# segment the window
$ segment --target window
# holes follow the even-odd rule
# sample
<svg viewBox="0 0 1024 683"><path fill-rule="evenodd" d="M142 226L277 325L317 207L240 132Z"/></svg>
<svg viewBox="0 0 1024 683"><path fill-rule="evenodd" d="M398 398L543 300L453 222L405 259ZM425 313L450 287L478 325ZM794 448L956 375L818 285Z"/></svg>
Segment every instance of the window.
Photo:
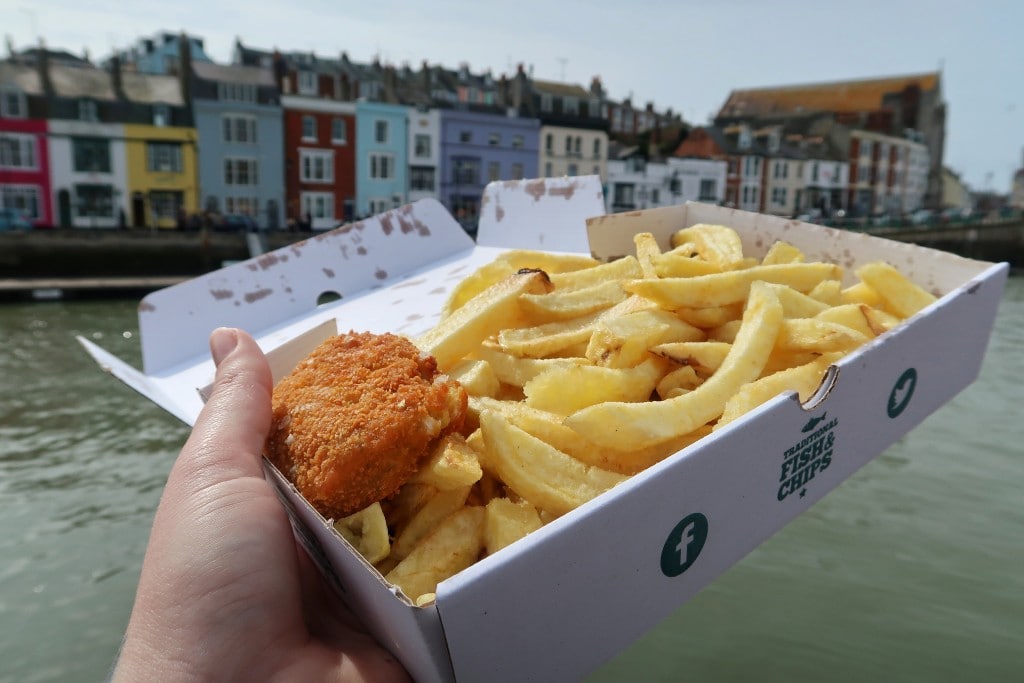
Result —
<svg viewBox="0 0 1024 683"><path fill-rule="evenodd" d="M514 135L511 140L511 147L514 149L522 149L524 146L524 137L521 135Z"/></svg>
<svg viewBox="0 0 1024 683"><path fill-rule="evenodd" d="M553 152L553 135L549 133L545 135L545 148L546 152L551 153Z"/></svg>
<svg viewBox="0 0 1024 683"><path fill-rule="evenodd" d="M758 157L749 156L744 158L744 176L749 177L755 176L760 174L760 158Z"/></svg>
<svg viewBox="0 0 1024 683"><path fill-rule="evenodd" d="M476 158L460 157L454 158L453 175L453 183L456 185L475 185L479 184L480 172L480 160Z"/></svg>
<svg viewBox="0 0 1024 683"><path fill-rule="evenodd" d="M501 137L500 133L493 133L493 132L489 134L488 141L489 146L497 146L501 144Z"/></svg>
<svg viewBox="0 0 1024 683"><path fill-rule="evenodd" d="M459 136L459 143L469 143L472 139L472 135L471 131L467 131L463 130L465 131L460 131Z"/></svg>
<svg viewBox="0 0 1024 683"><path fill-rule="evenodd" d="M0 87L0 117L9 118L25 118L27 115L27 110L23 93L16 89L8 87Z"/></svg>
<svg viewBox="0 0 1024 683"><path fill-rule="evenodd" d="M300 182L328 183L333 182L334 151L328 150L300 149Z"/></svg>
<svg viewBox="0 0 1024 683"><path fill-rule="evenodd" d="M565 139L565 155L569 157L572 153L572 137L568 135Z"/></svg>
<svg viewBox="0 0 1024 683"><path fill-rule="evenodd" d="M298 93L302 95L318 95L318 86L316 73L309 71L300 71L298 74Z"/></svg>
<svg viewBox="0 0 1024 683"><path fill-rule="evenodd" d="M331 123L331 139L333 144L347 144L347 129L345 119L335 117Z"/></svg>
<svg viewBox="0 0 1024 683"><path fill-rule="evenodd" d="M157 191L155 190L150 192L150 203L152 214L155 219L176 219L178 215L179 210L183 205L183 193L179 191Z"/></svg>
<svg viewBox="0 0 1024 683"><path fill-rule="evenodd" d="M868 140L861 140L860 145L860 156L869 158L872 156L873 148L872 142Z"/></svg>
<svg viewBox="0 0 1024 683"><path fill-rule="evenodd" d="M553 169L551 162L546 162L544 168L544 177L551 177Z"/></svg>
<svg viewBox="0 0 1024 683"><path fill-rule="evenodd" d="M771 200L773 205L780 206L785 205L787 198L787 188L772 188L772 196Z"/></svg>
<svg viewBox="0 0 1024 683"><path fill-rule="evenodd" d="M737 175L738 167L738 162L736 158L728 158L728 175L733 176Z"/></svg>
<svg viewBox="0 0 1024 683"><path fill-rule="evenodd" d="M110 145L108 140L99 138L72 138L73 169L77 172L96 172L109 173L111 169L110 156Z"/></svg>
<svg viewBox="0 0 1024 683"><path fill-rule="evenodd" d="M241 214L255 217L258 213L258 198L246 196L229 196L225 198L225 212L229 214Z"/></svg>
<svg viewBox="0 0 1024 683"><path fill-rule="evenodd" d="M700 183L698 199L702 201L712 201L717 199L717 194L716 179L701 179Z"/></svg>
<svg viewBox="0 0 1024 683"><path fill-rule="evenodd" d="M815 161L812 163L811 172L811 182L818 182L819 178L819 163Z"/></svg>
<svg viewBox="0 0 1024 683"><path fill-rule="evenodd" d="M542 94L540 100L540 105L541 111L546 112L551 112L553 108L553 100L551 94Z"/></svg>
<svg viewBox="0 0 1024 683"><path fill-rule="evenodd" d="M317 140L317 126L316 117L309 115L304 115L301 120L302 140Z"/></svg>
<svg viewBox="0 0 1024 683"><path fill-rule="evenodd" d="M522 163L513 163L511 166L511 180L519 180L523 179L524 175L524 169Z"/></svg>
<svg viewBox="0 0 1024 683"><path fill-rule="evenodd" d="M659 188L652 188L650 197L653 204L660 204L660 193Z"/></svg>
<svg viewBox="0 0 1024 683"><path fill-rule="evenodd" d="M838 186L841 182L841 177L842 163L837 163L835 167L834 182Z"/></svg>
<svg viewBox="0 0 1024 683"><path fill-rule="evenodd" d="M577 158L582 156L581 148L582 150L582 141L581 137L577 136L574 141L574 153Z"/></svg>
<svg viewBox="0 0 1024 683"><path fill-rule="evenodd" d="M334 194L327 192L302 192L300 196L301 210L303 215L308 214L314 220L319 219L329 221L333 221L334 217Z"/></svg>
<svg viewBox="0 0 1024 683"><path fill-rule="evenodd" d="M170 124L170 109L167 105L159 104L153 106L153 125L160 127L164 127Z"/></svg>
<svg viewBox="0 0 1024 683"><path fill-rule="evenodd" d="M257 143L257 125L256 118L252 116L232 115L226 115L222 118L223 138L224 142L245 143Z"/></svg>
<svg viewBox="0 0 1024 683"><path fill-rule="evenodd" d="M601 139L594 139L593 144L593 156L595 159L601 157Z"/></svg>
<svg viewBox="0 0 1024 683"><path fill-rule="evenodd" d="M224 181L226 185L254 185L258 184L258 165L256 159L230 158L226 158L224 165Z"/></svg>
<svg viewBox="0 0 1024 683"><path fill-rule="evenodd" d="M371 153L369 158L370 164L370 178L375 179L384 180L393 179L395 175L395 171L394 156L389 153Z"/></svg>
<svg viewBox="0 0 1024 683"><path fill-rule="evenodd" d="M150 142L147 145L147 169L152 172L182 172L182 151L180 143Z"/></svg>
<svg viewBox="0 0 1024 683"><path fill-rule="evenodd" d="M386 120L376 120L374 128L374 140L378 143L387 143L389 140L389 122Z"/></svg>
<svg viewBox="0 0 1024 683"><path fill-rule="evenodd" d="M578 175L578 167L576 163L569 163L567 169L567 176L574 176Z"/></svg>
<svg viewBox="0 0 1024 683"><path fill-rule="evenodd" d="M35 169L37 165L36 154L36 141L33 135L0 133L0 168L29 169Z"/></svg>
<svg viewBox="0 0 1024 683"><path fill-rule="evenodd" d="M97 104L94 100L86 99L80 99L78 105L79 119L83 121L89 121L93 122L98 121L98 115Z"/></svg>
<svg viewBox="0 0 1024 683"><path fill-rule="evenodd" d="M252 85L220 82L218 85L218 99L225 101L246 102L255 103L257 98L257 93L256 86Z"/></svg>
<svg viewBox="0 0 1024 683"><path fill-rule="evenodd" d="M592 118L601 118L601 104L599 99L592 99L589 103L589 116Z"/></svg>
<svg viewBox="0 0 1024 683"><path fill-rule="evenodd" d="M632 208L634 205L634 184L627 184L619 183L614 185L613 196L613 205L617 207L623 207Z"/></svg>
<svg viewBox="0 0 1024 683"><path fill-rule="evenodd" d="M391 207L389 200L386 198L369 198L369 214L374 215L388 211Z"/></svg>
<svg viewBox="0 0 1024 683"><path fill-rule="evenodd" d="M432 167L415 167L410 167L410 190L417 191L435 191L436 187L435 180L435 169Z"/></svg>
<svg viewBox="0 0 1024 683"><path fill-rule="evenodd" d="M578 116L579 112L579 100L575 97L565 96L567 97L563 97L563 113L574 116Z"/></svg>
<svg viewBox="0 0 1024 683"><path fill-rule="evenodd" d="M113 217L113 187L109 185L91 184L79 184L74 186L76 199L77 217Z"/></svg>
<svg viewBox="0 0 1024 683"><path fill-rule="evenodd" d="M414 156L418 158L429 158L431 155L431 136L427 134L416 134L414 137Z"/></svg>
<svg viewBox="0 0 1024 683"><path fill-rule="evenodd" d="M0 208L14 209L23 213L30 219L34 220L43 218L40 212L40 190L39 186L23 185L6 185L0 185Z"/></svg>
<svg viewBox="0 0 1024 683"><path fill-rule="evenodd" d="M492 182L500 179L500 162L489 162L488 167L488 180Z"/></svg>

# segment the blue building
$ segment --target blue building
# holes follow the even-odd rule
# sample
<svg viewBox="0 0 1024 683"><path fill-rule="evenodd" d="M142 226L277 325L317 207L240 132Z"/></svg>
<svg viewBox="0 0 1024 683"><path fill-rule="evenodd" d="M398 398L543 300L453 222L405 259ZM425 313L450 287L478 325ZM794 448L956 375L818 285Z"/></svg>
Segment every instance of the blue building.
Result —
<svg viewBox="0 0 1024 683"><path fill-rule="evenodd" d="M358 216L369 216L405 204L408 196L408 125L409 107L399 105L361 101L356 105L356 212Z"/></svg>
<svg viewBox="0 0 1024 683"><path fill-rule="evenodd" d="M514 117L493 113L481 113L463 110L441 110L441 156L439 193L441 201L470 233L475 233L479 214L481 196L486 183L497 180L512 180L537 177L540 119Z"/></svg>
<svg viewBox="0 0 1024 683"><path fill-rule="evenodd" d="M195 36L180 35L168 32L160 32L151 37L140 39L135 46L118 54L122 64L133 67L137 72L152 74L171 74L178 73L181 59L180 45L182 40L187 41L189 48L189 57L192 62L213 62L205 52L203 39Z"/></svg>
<svg viewBox="0 0 1024 683"><path fill-rule="evenodd" d="M190 74L190 92L198 138L201 209L214 214L239 214L252 217L261 228L276 229L283 225L285 183L282 114L279 91L272 70L263 68L244 66L227 66L196 61L186 73Z"/></svg>

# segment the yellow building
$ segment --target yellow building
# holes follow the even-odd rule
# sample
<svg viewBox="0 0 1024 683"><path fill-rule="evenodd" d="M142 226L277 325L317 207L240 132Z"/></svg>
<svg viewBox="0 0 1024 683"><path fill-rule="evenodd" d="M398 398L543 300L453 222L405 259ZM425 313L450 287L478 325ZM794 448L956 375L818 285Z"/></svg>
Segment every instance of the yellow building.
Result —
<svg viewBox="0 0 1024 683"><path fill-rule="evenodd" d="M124 128L127 171L127 198L130 224L170 228L176 228L179 213L193 214L198 212L198 196L197 132L194 128L152 125L126 124Z"/></svg>

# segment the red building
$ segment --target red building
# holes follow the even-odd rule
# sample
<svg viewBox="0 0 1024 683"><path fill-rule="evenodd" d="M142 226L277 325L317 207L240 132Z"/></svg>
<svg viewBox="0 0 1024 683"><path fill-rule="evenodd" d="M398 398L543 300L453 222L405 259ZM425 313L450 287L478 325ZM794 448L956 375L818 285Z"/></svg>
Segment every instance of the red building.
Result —
<svg viewBox="0 0 1024 683"><path fill-rule="evenodd" d="M16 209L23 212L35 225L50 226L54 224L53 205L51 194L50 176L46 121L41 119L14 118L0 115L0 207Z"/></svg>
<svg viewBox="0 0 1024 683"><path fill-rule="evenodd" d="M310 220L312 228L325 229L352 218L355 212L356 188L355 152L356 136L355 103L298 95L286 95L282 97L284 138L286 220L301 223L306 217Z"/></svg>

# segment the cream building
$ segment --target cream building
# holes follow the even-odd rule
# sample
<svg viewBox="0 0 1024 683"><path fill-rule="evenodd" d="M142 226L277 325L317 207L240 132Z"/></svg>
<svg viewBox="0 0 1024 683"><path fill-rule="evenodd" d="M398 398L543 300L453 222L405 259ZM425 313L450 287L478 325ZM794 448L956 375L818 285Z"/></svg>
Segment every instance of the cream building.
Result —
<svg viewBox="0 0 1024 683"><path fill-rule="evenodd" d="M553 177L587 175L599 175L604 183L608 178L608 163L607 158L609 138L606 132L601 130L548 125L542 125L540 129L539 162L538 169L543 177Z"/></svg>

